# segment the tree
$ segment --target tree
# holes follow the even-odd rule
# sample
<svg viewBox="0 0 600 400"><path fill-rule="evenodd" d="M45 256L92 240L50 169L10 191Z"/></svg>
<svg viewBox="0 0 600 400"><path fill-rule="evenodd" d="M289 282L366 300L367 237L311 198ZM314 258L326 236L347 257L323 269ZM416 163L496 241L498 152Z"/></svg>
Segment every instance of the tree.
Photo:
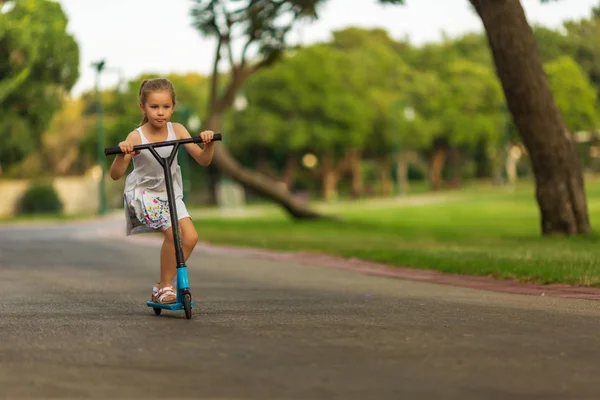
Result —
<svg viewBox="0 0 600 400"><path fill-rule="evenodd" d="M332 47L348 54L349 63L364 82L361 87L347 88L357 91L363 99L361 108L368 110L369 126L368 138L362 146L353 148L349 154L352 191L353 196L357 197L362 194L364 187L360 162L363 156L375 158L381 170L380 177L384 194L391 193L390 176L394 162L400 186L407 190L407 164L405 155L409 152L425 145L429 140L427 125L419 115L415 115L415 120L409 122L405 118L405 111L412 101L409 93L421 80L419 74L408 65L404 58L410 58L414 53L413 48L406 44L395 42L383 29L365 29L351 27L333 33Z"/></svg>
<svg viewBox="0 0 600 400"><path fill-rule="evenodd" d="M444 110L440 112L440 130L435 133L430 171L431 175L431 182L434 188L438 186L441 179L443 160L439 160L439 156L444 157L447 150L451 150L450 156L455 156L449 161L454 161L454 166L458 166L461 151L475 151L477 146L481 146L492 157L499 144L502 132L501 109L503 102L502 91L493 70L486 65L473 62L466 59L454 58L438 71L439 77L443 84L439 86L444 89L441 95L445 97Z"/></svg>
<svg viewBox="0 0 600 400"><path fill-rule="evenodd" d="M414 79L414 84L403 90L408 98L417 115L427 122L429 141L422 147L429 163L429 181L434 190L440 187L448 160L454 179L465 153L476 153L478 171L487 171L491 160L497 157L502 126L501 115L501 107L504 102L501 88L494 70L488 46L484 35L469 34L454 39L447 39L440 43L427 44L416 50L410 65L419 72Z"/></svg>
<svg viewBox="0 0 600 400"><path fill-rule="evenodd" d="M530 155L536 179L536 196L541 213L542 234L573 234L590 232L582 171L574 143L555 104L537 52L535 38L519 0L469 0L484 23L497 74L500 79L510 112ZM232 105L236 94L246 79L260 68L272 64L283 51L286 34L298 18L309 15L315 17L318 0L267 1L252 0L233 2L238 8L228 10L224 1L214 0L196 0L197 5L192 12L197 26L203 33L217 38L217 42L209 111L209 128L219 128L221 114ZM318 214L307 209L273 182L242 168L221 145L215 156L217 164L239 182L278 202L297 218L316 218ZM231 65L230 80L222 94L218 94L219 60L224 49ZM246 41L242 48L241 61L235 62L231 45L234 33L240 32L239 26ZM259 50L259 61L249 66L246 57L248 48L256 43ZM403 0L381 0L385 3L404 4Z"/></svg>
<svg viewBox="0 0 600 400"><path fill-rule="evenodd" d="M221 131L223 114L232 106L238 92L249 77L261 69L271 65L278 59L285 49L287 34L297 20L308 17L315 17L319 0L290 0L286 1L264 0L249 0L230 2L223 0L194 0L195 4L191 13L195 25L202 34L216 38L216 49L212 73L206 127L213 130ZM285 188L263 174L245 168L234 159L225 146L217 146L214 157L215 164L235 180L259 194L267 197L278 203L296 219L311 219L323 217L320 214L308 208L300 199L296 198ZM220 65L224 55L229 65L229 78L225 83L221 82ZM235 56L234 43L241 38L243 43L239 52L239 58ZM255 62L249 61L249 52L254 50L256 54Z"/></svg>
<svg viewBox="0 0 600 400"><path fill-rule="evenodd" d="M508 107L525 146L529 154L536 181L536 197L541 213L541 230L544 235L557 234L575 234L590 232L590 225L585 194L583 174L575 144L555 103L537 51L535 38L519 0L470 0L484 24L497 73L502 84Z"/></svg>
<svg viewBox="0 0 600 400"><path fill-rule="evenodd" d="M0 161L5 165L14 165L39 146L42 134L50 122L54 113L60 108L65 95L78 79L79 50L76 41L66 31L67 19L58 3L46 0L24 0L9 3L5 2L0 13L0 102L3 112L0 122L0 135L2 142L0 149Z"/></svg>
<svg viewBox="0 0 600 400"><path fill-rule="evenodd" d="M370 110L363 104L367 86L366 76L359 68L347 68L353 61L349 54L326 44L319 44L301 49L287 56L275 66L258 74L247 86L245 90L250 106L242 114L244 137L242 143L250 141L297 156L299 151L315 153L319 156L323 181L323 196L330 199L335 193L340 175L352 166L353 155L362 148L367 136L370 114Z"/></svg>

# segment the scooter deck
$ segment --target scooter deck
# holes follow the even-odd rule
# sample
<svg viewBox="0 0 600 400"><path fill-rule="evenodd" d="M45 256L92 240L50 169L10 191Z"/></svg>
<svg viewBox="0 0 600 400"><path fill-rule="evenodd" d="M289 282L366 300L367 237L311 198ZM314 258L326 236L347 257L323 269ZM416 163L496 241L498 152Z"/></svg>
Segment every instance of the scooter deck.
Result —
<svg viewBox="0 0 600 400"><path fill-rule="evenodd" d="M148 307L154 308L158 308L163 309L175 311L176 310L180 310L184 309L183 303L182 302L170 304L157 303L155 302L149 301L146 303ZM191 303L192 309L194 306L194 302Z"/></svg>

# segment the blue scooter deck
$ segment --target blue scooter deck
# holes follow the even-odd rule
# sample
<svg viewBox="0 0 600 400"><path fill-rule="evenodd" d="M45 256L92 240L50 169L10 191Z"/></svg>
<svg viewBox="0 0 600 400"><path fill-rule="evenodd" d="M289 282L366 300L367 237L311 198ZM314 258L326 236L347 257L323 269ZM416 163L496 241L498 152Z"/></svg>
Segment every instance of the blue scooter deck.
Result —
<svg viewBox="0 0 600 400"><path fill-rule="evenodd" d="M178 302L180 303L165 304L149 301L146 303L148 307L155 308L165 309L174 311L184 309L183 304L184 303ZM194 306L194 302L191 303L192 309Z"/></svg>

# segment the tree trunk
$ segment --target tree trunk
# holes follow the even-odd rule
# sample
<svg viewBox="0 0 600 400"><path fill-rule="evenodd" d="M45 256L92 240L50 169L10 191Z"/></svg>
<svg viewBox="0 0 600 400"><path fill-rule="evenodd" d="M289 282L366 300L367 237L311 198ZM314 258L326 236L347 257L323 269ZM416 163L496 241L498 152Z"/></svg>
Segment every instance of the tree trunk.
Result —
<svg viewBox="0 0 600 400"><path fill-rule="evenodd" d="M462 155L459 149L454 147L449 150L448 155L448 162L450 169L448 176L449 180L450 187L456 188L462 186L462 173L461 169L462 165Z"/></svg>
<svg viewBox="0 0 600 400"><path fill-rule="evenodd" d="M216 145L213 160L220 170L225 172L235 181L261 195L271 199L286 209L291 216L297 219L312 219L323 218L323 216L307 207L301 200L295 197L284 187L277 182L261 174L243 167L231 155L224 145ZM208 129L219 131L220 121L220 116L214 113L208 118Z"/></svg>
<svg viewBox="0 0 600 400"><path fill-rule="evenodd" d="M290 192L291 190L292 192L296 177L296 173L298 169L298 159L296 155L292 154L287 157L284 170L283 172L283 176L282 180Z"/></svg>
<svg viewBox="0 0 600 400"><path fill-rule="evenodd" d="M351 183L351 193L353 198L360 198L364 193L364 179L361 166L361 153L359 149L354 149L350 151L350 161Z"/></svg>
<svg viewBox="0 0 600 400"><path fill-rule="evenodd" d="M387 156L381 160L380 165L380 179L383 196L391 196L393 191L393 182L390 176L390 172L392 169L392 163L389 157Z"/></svg>
<svg viewBox="0 0 600 400"><path fill-rule="evenodd" d="M447 156L447 152L445 148L441 147L435 147L430 157L430 164L429 171L431 188L435 191L439 189L442 181L442 177L443 169L445 165Z"/></svg>
<svg viewBox="0 0 600 400"><path fill-rule="evenodd" d="M487 153L487 145L485 141L482 140L478 142L474 151L475 171L475 176L477 179L481 179L489 177L492 173L490 166L490 160Z"/></svg>
<svg viewBox="0 0 600 400"><path fill-rule="evenodd" d="M401 152L396 155L396 166L397 164L396 172L398 181L399 189L399 194L406 195L409 191L408 168L408 154L405 152Z"/></svg>
<svg viewBox="0 0 600 400"><path fill-rule="evenodd" d="M280 205L295 219L317 219L326 217L312 210L300 199L295 197L280 183L264 175L245 168L236 161L224 145L216 145L213 160L219 170L227 174L235 181L258 194L270 199ZM215 51L209 96L207 119L207 128L216 131L220 131L221 125L221 117L226 110L232 107L236 96L246 81L251 75L272 62L270 57L265 58L257 64L250 66L245 62L245 51L242 57L242 61L236 65L230 56L230 78L223 93L219 95L219 67L222 47L226 41L230 45L227 35L219 33Z"/></svg>
<svg viewBox="0 0 600 400"><path fill-rule="evenodd" d="M508 107L530 157L536 183L536 197L541 213L541 227L543 235L588 233L590 226L585 195L583 173L574 142L565 125L553 99L545 73L538 55L534 36L519 0L470 0L483 21L499 78L502 84Z"/></svg>
<svg viewBox="0 0 600 400"><path fill-rule="evenodd" d="M334 158L332 154L326 154L323 156L322 179L322 195L324 199L328 201L332 200L336 197L339 178L339 171L335 167Z"/></svg>
<svg viewBox="0 0 600 400"><path fill-rule="evenodd" d="M218 205L218 200L217 187L220 181L221 175L217 166L212 164L206 168L207 178L207 186L208 198L207 202L211 205Z"/></svg>
<svg viewBox="0 0 600 400"><path fill-rule="evenodd" d="M256 159L256 168L257 172L259 172L268 176L270 176L267 156L265 148L261 146L257 146L255 149Z"/></svg>

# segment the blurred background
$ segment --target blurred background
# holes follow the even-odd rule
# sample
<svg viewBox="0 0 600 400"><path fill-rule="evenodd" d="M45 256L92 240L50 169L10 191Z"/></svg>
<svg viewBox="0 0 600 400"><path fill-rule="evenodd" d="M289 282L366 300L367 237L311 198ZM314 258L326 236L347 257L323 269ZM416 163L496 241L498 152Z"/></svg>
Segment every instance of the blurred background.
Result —
<svg viewBox="0 0 600 400"><path fill-rule="evenodd" d="M513 123L495 67L481 20L468 1L410 1L405 4L380 4L375 1L291 1L240 15L241 2L175 1L170 3L140 0L91 2L72 0L4 0L0 2L0 96L3 113L0 123L0 218L45 213L66 216L86 216L121 211L124 179L113 183L105 172L112 159L103 156L102 148L116 146L141 120L137 97L142 79L165 76L175 84L178 104L173 120L185 124L193 135L206 128L224 132L223 147L239 169L264 179L264 192L231 176L233 170L216 163L203 169L180 152L187 204L204 216L257 210L268 214L274 193L323 212L368 214L367 210L378 209L369 222L400 215L394 229L418 229L407 222L414 211L398 209L411 202L422 205L456 194L473 219L469 232L488 231L491 223L506 223L499 236L539 235L539 224L529 155ZM600 169L600 5L597 0L544 2L522 1L555 102L576 145L588 185L592 220L596 209L594 180ZM442 209L426 209L438 222L447 219L443 232L466 231L452 216L463 215L445 203ZM420 221L418 228L433 232L433 228ZM477 213L473 204L487 199Z"/></svg>
<svg viewBox="0 0 600 400"><path fill-rule="evenodd" d="M316 20L300 19L285 38L288 49L274 64L255 73L242 84L231 106L223 111L220 125L227 138L225 145L240 164L269 176L303 199L326 199L383 197L460 187L474 179L501 185L531 176L527 155L511 122L480 20L465 1L450 2L433 12L434 1L409 2L406 6L384 6L368 1L349 7L342 1L324 2ZM140 121L136 95L142 79L164 75L174 82L179 102L174 118L195 132L206 127L216 39L203 30L201 17L191 15L201 2L178 1L168 6L156 1L96 2L30 0L2 2L2 97L4 114L0 125L3 205L2 215L13 214L22 191L33 181L53 179L70 213L83 213L120 207L123 181L99 183L104 156L97 151L99 139L105 147L116 146ZM600 166L597 144L600 40L595 1L561 2L548 5L531 0L523 3L533 25L539 49L555 99L570 130L575 133L586 172L596 172ZM232 184L228 191L237 196L218 196L217 183L224 178L215 166L205 169L192 164L182 156L188 202L192 205L215 204L219 201L252 202L258 198ZM222 61L219 72L224 76L219 82L225 91L230 67ZM243 34L232 46L236 57L240 52ZM106 191L105 195L90 196L94 190Z"/></svg>

